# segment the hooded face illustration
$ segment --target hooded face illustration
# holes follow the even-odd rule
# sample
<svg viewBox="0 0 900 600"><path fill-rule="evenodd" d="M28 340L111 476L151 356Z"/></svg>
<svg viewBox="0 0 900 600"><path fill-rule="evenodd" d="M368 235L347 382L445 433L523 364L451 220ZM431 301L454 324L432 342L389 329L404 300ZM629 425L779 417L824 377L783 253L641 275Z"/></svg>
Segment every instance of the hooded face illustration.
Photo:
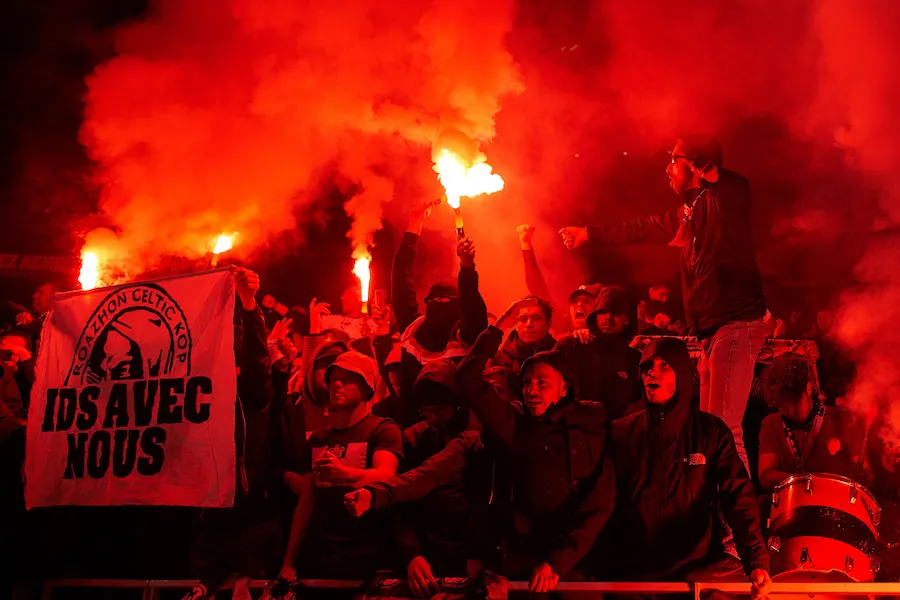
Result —
<svg viewBox="0 0 900 600"><path fill-rule="evenodd" d="M85 381L92 383L108 380L132 380L169 374L173 366L174 346L171 333L159 315L147 309L136 309L118 314L100 334L93 348L85 374Z"/></svg>

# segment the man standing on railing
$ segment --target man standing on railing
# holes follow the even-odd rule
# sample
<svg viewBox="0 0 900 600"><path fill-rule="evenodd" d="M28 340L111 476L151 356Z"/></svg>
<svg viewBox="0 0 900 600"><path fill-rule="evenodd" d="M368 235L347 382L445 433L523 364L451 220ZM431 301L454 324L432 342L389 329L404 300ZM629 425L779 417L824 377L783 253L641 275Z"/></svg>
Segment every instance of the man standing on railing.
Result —
<svg viewBox="0 0 900 600"><path fill-rule="evenodd" d="M721 419L699 410L697 399L693 392L691 359L686 345L678 338L658 338L644 349L640 363L644 394L644 410L613 422L611 432L617 484L617 512L597 549L607 559L599 564L610 570L597 576L650 581L669 580L739 582L751 578L755 597L761 597L770 583L769 556L761 535L756 496L747 472L737 455L731 434ZM740 561L724 552L716 507L721 509L734 535Z"/></svg>
<svg viewBox="0 0 900 600"><path fill-rule="evenodd" d="M717 141L707 136L678 140L666 170L672 189L684 199L684 205L664 213L630 221L591 227L568 227L559 231L569 249L586 244L625 244L643 242L667 243L680 251L683 295L688 325L704 345L700 367L701 381L701 408L723 419L733 433L738 455L747 467L748 463L743 441L742 421L750 393L755 363L765 338L765 303L751 233L751 196L749 182L739 174L722 168L722 151Z"/></svg>

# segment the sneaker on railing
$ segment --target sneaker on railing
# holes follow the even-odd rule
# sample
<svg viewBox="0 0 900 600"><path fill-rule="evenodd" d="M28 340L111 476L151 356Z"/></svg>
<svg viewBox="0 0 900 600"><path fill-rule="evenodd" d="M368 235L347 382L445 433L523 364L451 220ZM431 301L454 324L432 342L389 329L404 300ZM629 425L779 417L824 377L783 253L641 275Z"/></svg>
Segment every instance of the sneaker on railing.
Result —
<svg viewBox="0 0 900 600"><path fill-rule="evenodd" d="M182 600L206 600L208 591L205 585L197 585L189 591L186 595L182 597Z"/></svg>

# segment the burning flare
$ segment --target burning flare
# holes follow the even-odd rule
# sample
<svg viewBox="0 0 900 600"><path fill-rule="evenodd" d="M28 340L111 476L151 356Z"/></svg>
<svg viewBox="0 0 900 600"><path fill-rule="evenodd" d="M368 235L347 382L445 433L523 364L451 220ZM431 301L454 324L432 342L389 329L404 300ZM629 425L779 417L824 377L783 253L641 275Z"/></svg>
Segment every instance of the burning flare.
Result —
<svg viewBox="0 0 900 600"><path fill-rule="evenodd" d="M233 235L221 234L216 240L213 250L213 254L217 255L232 249L233 245Z"/></svg>
<svg viewBox="0 0 900 600"><path fill-rule="evenodd" d="M370 273L370 268L371 256L367 254L356 259L353 271L354 275L360 280L361 290L361 300L364 305L368 301L369 297Z"/></svg>
<svg viewBox="0 0 900 600"><path fill-rule="evenodd" d="M78 279L82 290L90 290L100 286L99 261L99 257L95 252L87 251L82 251L82 262L80 272Z"/></svg>
<svg viewBox="0 0 900 600"><path fill-rule="evenodd" d="M448 203L453 209L460 209L460 197L473 197L484 194L491 194L503 189L504 182L501 176L492 172L492 168L486 161L485 155L480 155L471 166L467 167L456 154L446 149L442 149L433 167L439 179L445 190Z"/></svg>

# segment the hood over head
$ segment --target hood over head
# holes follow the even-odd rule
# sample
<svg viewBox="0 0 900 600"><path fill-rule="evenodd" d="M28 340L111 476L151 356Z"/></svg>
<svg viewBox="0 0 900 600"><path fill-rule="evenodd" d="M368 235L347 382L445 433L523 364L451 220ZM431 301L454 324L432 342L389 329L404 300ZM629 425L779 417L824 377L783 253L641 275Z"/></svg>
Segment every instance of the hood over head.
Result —
<svg viewBox="0 0 900 600"><path fill-rule="evenodd" d="M638 303L633 294L624 287L609 285L602 288L597 298L594 310L589 316L587 321L588 327L592 334L596 336L602 336L596 324L597 316L601 314L624 315L628 318L628 324L618 337L627 342L631 341L637 333L638 325Z"/></svg>
<svg viewBox="0 0 900 600"><path fill-rule="evenodd" d="M676 392L674 397L666 403L662 405L651 404L646 398L646 392L644 392L645 409L651 417L663 414L667 416L667 430L673 433L680 431L684 426L692 412L699 409L699 399L694 399L693 386L693 367L689 351L686 345L682 340L672 337L660 337L652 340L643 350L640 365L642 375L650 367L653 360L658 357L666 361L675 372L676 380Z"/></svg>
<svg viewBox="0 0 900 600"><path fill-rule="evenodd" d="M461 318L461 307L458 289L455 285L449 282L440 282L432 285L425 299L425 319L414 335L415 339L426 349L432 351L440 351L450 340ZM440 302L432 301L436 298L446 298L447 301Z"/></svg>
<svg viewBox="0 0 900 600"><path fill-rule="evenodd" d="M324 393L316 394L313 388L314 382L314 372L316 368L316 363L320 361L326 365L326 368L336 360L337 356L349 350L348 345L342 341L335 341L325 343L317 348L307 363L302 389L302 394L303 398L319 406L327 405L328 399L328 394L326 389Z"/></svg>
<svg viewBox="0 0 900 600"><path fill-rule="evenodd" d="M414 405L420 407L431 406L441 404L457 405L455 381L457 366L452 359L440 359L426 363L422 368L413 386L412 390Z"/></svg>

